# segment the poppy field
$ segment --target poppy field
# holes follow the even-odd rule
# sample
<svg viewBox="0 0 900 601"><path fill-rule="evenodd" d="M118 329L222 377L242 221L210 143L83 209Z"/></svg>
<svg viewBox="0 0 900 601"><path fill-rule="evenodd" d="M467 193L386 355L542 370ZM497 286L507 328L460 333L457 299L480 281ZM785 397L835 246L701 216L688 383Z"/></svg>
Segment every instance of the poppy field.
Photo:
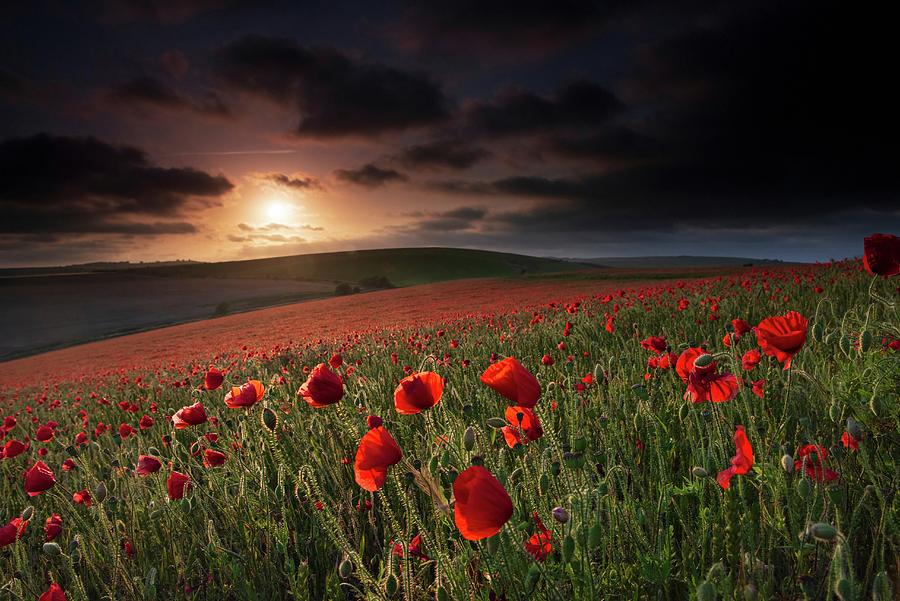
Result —
<svg viewBox="0 0 900 601"><path fill-rule="evenodd" d="M900 304L898 238L878 235L866 239L864 260L742 271L729 275L606 288L593 295L560 286L556 300L529 303L523 291L505 308L394 328L361 327L384 317L359 315L359 331L261 349L231 328L209 354L126 371L81 373L6 386L0 400L0 600L193 599L701 599L893 599L898 589L898 412L900 397Z"/></svg>

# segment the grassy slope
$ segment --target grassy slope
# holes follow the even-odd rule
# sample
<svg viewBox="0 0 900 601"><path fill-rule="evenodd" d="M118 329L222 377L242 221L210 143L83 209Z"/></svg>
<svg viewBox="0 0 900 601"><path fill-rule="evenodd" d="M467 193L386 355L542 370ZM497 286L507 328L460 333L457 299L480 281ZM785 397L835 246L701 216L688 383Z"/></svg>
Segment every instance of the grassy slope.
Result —
<svg viewBox="0 0 900 601"><path fill-rule="evenodd" d="M565 261L486 251L448 248L400 248L311 254L252 260L145 268L143 272L159 276L299 279L356 282L363 278L374 276L385 276L397 287L466 278L514 276L526 274L551 273L589 268L585 265Z"/></svg>

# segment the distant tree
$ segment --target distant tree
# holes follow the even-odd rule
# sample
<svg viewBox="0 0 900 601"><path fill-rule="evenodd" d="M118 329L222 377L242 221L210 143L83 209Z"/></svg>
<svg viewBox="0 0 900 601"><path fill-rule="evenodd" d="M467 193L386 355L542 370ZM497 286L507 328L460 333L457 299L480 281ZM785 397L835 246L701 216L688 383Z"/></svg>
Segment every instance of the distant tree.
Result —
<svg viewBox="0 0 900 601"><path fill-rule="evenodd" d="M396 287L386 276L380 275L375 276L370 276L360 279L358 283L360 287L372 289L387 289Z"/></svg>
<svg viewBox="0 0 900 601"><path fill-rule="evenodd" d="M350 284L345 282L341 282L336 286L335 291L335 295L340 296L353 294L353 288Z"/></svg>
<svg viewBox="0 0 900 601"><path fill-rule="evenodd" d="M213 317L219 317L227 315L230 313L230 302L223 301L217 305L213 313Z"/></svg>

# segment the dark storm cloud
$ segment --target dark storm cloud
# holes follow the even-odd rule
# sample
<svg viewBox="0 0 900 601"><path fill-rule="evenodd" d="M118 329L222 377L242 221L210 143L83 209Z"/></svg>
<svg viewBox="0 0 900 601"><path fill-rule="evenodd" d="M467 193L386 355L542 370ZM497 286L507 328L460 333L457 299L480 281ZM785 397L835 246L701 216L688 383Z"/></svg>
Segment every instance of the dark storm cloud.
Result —
<svg viewBox="0 0 900 601"><path fill-rule="evenodd" d="M477 133L491 137L505 136L565 128L579 128L603 124L623 109L623 104L608 90L590 81L580 80L562 86L553 97L548 98L520 89L508 89L489 102L472 102L464 110L464 122Z"/></svg>
<svg viewBox="0 0 900 601"><path fill-rule="evenodd" d="M138 22L144 22L162 25L175 25L183 23L199 15L209 12L248 3L242 0L90 0L85 3L88 11L101 21L117 25Z"/></svg>
<svg viewBox="0 0 900 601"><path fill-rule="evenodd" d="M448 117L448 102L438 85L423 72L405 71L374 62L366 62L351 58L337 50L319 47L307 48L290 39L250 35L226 45L216 56L215 69L224 84L234 89L259 96L291 107L300 114L296 135L324 138L351 135L371 136L386 132L430 125L443 121Z"/></svg>
<svg viewBox="0 0 900 601"><path fill-rule="evenodd" d="M155 108L164 110L193 112L202 115L220 117L230 117L230 111L223 101L216 93L208 91L201 97L196 99L187 97L157 78L144 76L111 87L106 94L107 100L117 106L137 108Z"/></svg>
<svg viewBox="0 0 900 601"><path fill-rule="evenodd" d="M0 204L4 217L0 224L0 231L8 233L114 233L140 235L192 233L196 227L182 219L190 208L218 204L217 198L229 191L233 185L225 178L189 168L165 168L154 165L142 150L129 146L117 146L92 138L59 137L41 134L32 137L11 139L0 142ZM182 221L157 221L180 217Z"/></svg>
<svg viewBox="0 0 900 601"><path fill-rule="evenodd" d="M611 127L585 135L566 135L548 136L540 141L539 147L541 151L557 156L569 158L617 162L659 157L660 150L658 142L627 127Z"/></svg>
<svg viewBox="0 0 900 601"><path fill-rule="evenodd" d="M347 169L340 169L335 171L335 175L338 180L369 188L374 188L379 187L391 182L404 181L408 179L405 175L393 169L385 168L369 163L364 165L357 169L345 170Z"/></svg>
<svg viewBox="0 0 900 601"><path fill-rule="evenodd" d="M270 181L289 188L301 190L319 188L321 183L315 178L303 176L299 177L294 177L281 173L269 173L261 175L263 179Z"/></svg>
<svg viewBox="0 0 900 601"><path fill-rule="evenodd" d="M411 234L416 233L428 234L434 232L461 232L475 229L482 220L488 215L488 211L480 207L465 206L445 211L407 213L403 216L413 220L412 222L389 229Z"/></svg>
<svg viewBox="0 0 900 601"><path fill-rule="evenodd" d="M399 48L432 55L451 52L503 55L518 54L535 55L566 46L595 31L631 3L621 1L601 2L594 0L562 0L554 2L527 0L511 3L478 0L409 3L401 18L387 26L389 37Z"/></svg>
<svg viewBox="0 0 900 601"><path fill-rule="evenodd" d="M459 140L439 140L431 142L406 147L394 158L407 167L413 169L422 169L445 168L460 170L467 169L491 154L486 149L469 145Z"/></svg>

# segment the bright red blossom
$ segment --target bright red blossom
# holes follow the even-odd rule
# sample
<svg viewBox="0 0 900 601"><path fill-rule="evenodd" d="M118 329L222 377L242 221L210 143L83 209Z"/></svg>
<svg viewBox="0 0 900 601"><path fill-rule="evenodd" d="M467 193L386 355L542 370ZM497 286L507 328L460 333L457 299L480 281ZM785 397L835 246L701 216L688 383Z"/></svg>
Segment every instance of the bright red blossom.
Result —
<svg viewBox="0 0 900 601"><path fill-rule="evenodd" d="M468 540L479 540L494 536L509 519L513 512L512 501L507 492L497 479L483 466L472 466L460 473L453 483L453 491L455 499L454 518L461 535Z"/></svg>
<svg viewBox="0 0 900 601"><path fill-rule="evenodd" d="M399 462L403 455L401 450L392 436L382 425L368 431L361 439L355 459L354 466L355 480L362 488L371 492L379 490L386 480L388 467Z"/></svg>
<svg viewBox="0 0 900 601"><path fill-rule="evenodd" d="M344 394L343 383L340 377L329 369L324 363L319 363L312 371L305 382L298 391L298 395L313 408L322 408L340 401Z"/></svg>
<svg viewBox="0 0 900 601"><path fill-rule="evenodd" d="M408 415L417 414L436 405L441 399L444 387L444 379L435 372L422 372L408 376L401 380L394 393L395 409L401 414Z"/></svg>
<svg viewBox="0 0 900 601"><path fill-rule="evenodd" d="M792 311L783 316L775 316L764 319L757 327L757 341L760 348L766 355L773 356L780 362L784 364L785 369L789 368L793 357L798 353L805 343L808 329L808 320L798 312Z"/></svg>
<svg viewBox="0 0 900 601"><path fill-rule="evenodd" d="M529 408L533 408L536 404L541 392L541 387L536 378L517 360L512 356L492 364L484 371L480 378L482 382L490 387L516 405Z"/></svg>
<svg viewBox="0 0 900 601"><path fill-rule="evenodd" d="M737 425L734 437L734 442L736 449L736 453L731 462L731 466L720 472L717 476L717 481L723 489L728 489L733 476L747 474L753 466L754 462L753 450L742 425Z"/></svg>

